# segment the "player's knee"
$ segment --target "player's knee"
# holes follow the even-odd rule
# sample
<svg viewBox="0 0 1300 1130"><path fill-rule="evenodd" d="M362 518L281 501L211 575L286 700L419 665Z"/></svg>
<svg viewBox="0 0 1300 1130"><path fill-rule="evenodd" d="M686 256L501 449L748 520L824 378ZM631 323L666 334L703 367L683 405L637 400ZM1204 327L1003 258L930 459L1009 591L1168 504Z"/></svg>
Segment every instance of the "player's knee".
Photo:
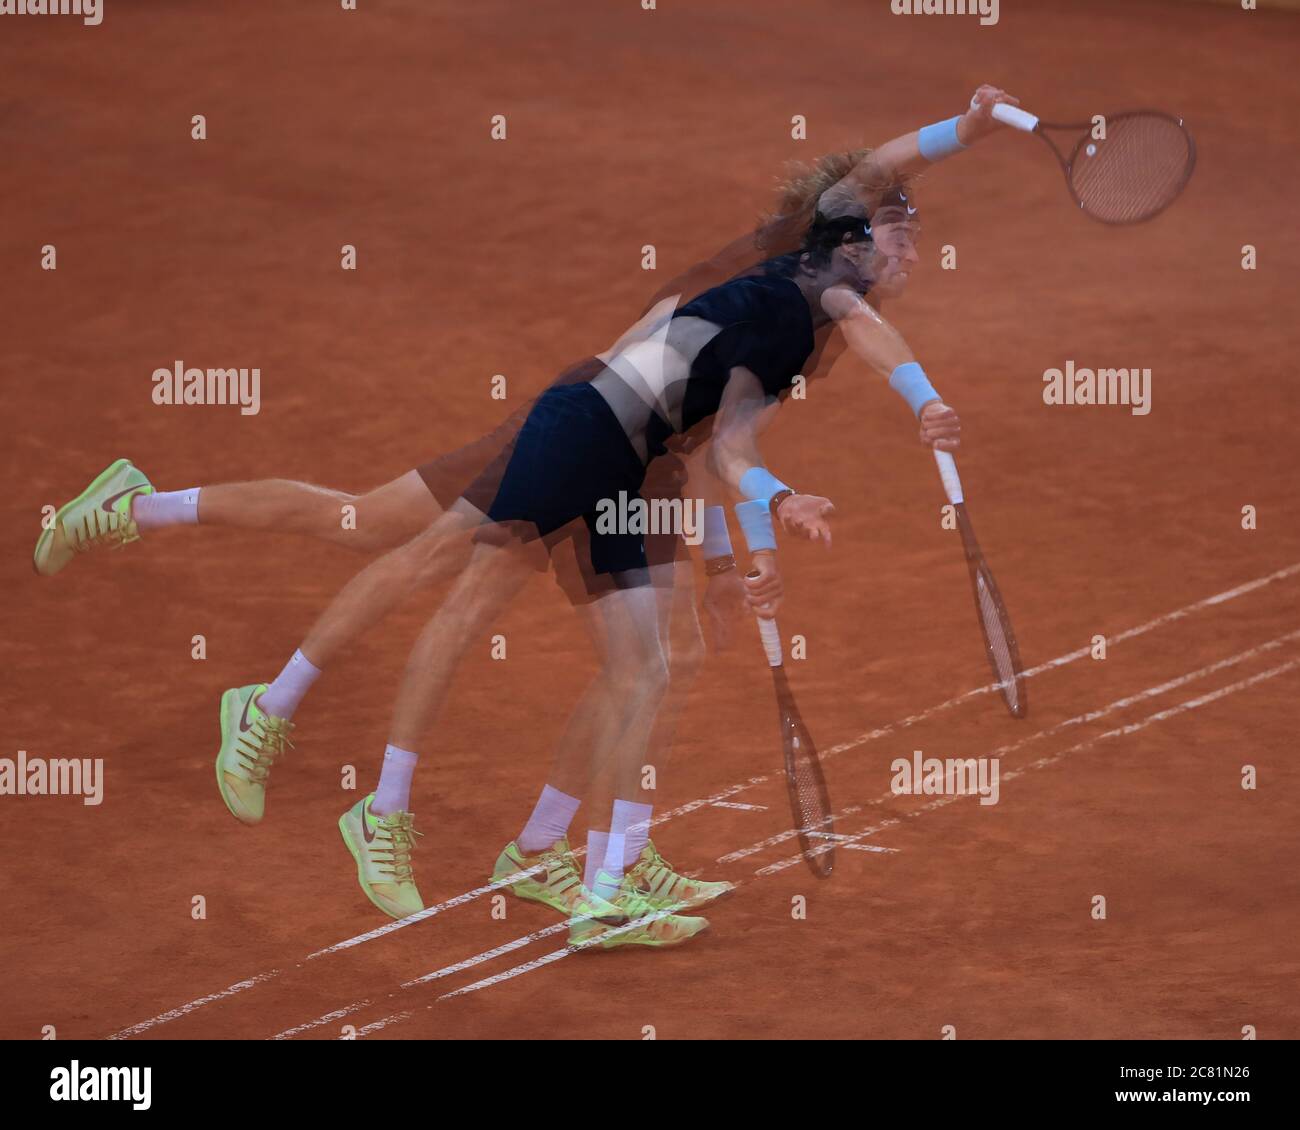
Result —
<svg viewBox="0 0 1300 1130"><path fill-rule="evenodd" d="M669 684L669 666L663 651L656 646L625 650L611 661L610 681L612 689L617 698L626 702L634 701L639 704L660 699L666 694Z"/></svg>
<svg viewBox="0 0 1300 1130"><path fill-rule="evenodd" d="M378 532L366 513L365 496L334 489L320 489L323 520L334 527L334 542L360 553L384 547L382 539L377 536Z"/></svg>
<svg viewBox="0 0 1300 1130"><path fill-rule="evenodd" d="M405 539L403 532L386 523L365 521L359 513L356 527L349 531L345 531L344 544L360 552L371 553L395 548L403 543Z"/></svg>
<svg viewBox="0 0 1300 1130"><path fill-rule="evenodd" d="M431 528L406 544L402 551L408 561L416 583L422 585L436 584L463 570L468 558L468 546L465 539L448 532Z"/></svg>
<svg viewBox="0 0 1300 1130"><path fill-rule="evenodd" d="M402 545L418 534L424 527L418 515L398 513L377 503L371 495L353 496L339 495L340 528L344 533L343 542L362 552L374 552L392 549Z"/></svg>

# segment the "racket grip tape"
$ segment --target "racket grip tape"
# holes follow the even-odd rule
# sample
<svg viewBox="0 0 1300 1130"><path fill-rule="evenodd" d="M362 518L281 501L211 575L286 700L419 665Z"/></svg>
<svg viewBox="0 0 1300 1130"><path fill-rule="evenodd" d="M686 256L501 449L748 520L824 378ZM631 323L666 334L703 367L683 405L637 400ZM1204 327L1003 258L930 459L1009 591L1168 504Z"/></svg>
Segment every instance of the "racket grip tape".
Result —
<svg viewBox="0 0 1300 1130"><path fill-rule="evenodd" d="M770 667L779 667L782 663L782 646L778 628L775 619L756 618L762 643Z"/></svg>
<svg viewBox="0 0 1300 1130"><path fill-rule="evenodd" d="M964 498L961 483L954 458L951 453L934 449L933 453L946 494L950 502L954 505L963 504Z"/></svg>
<svg viewBox="0 0 1300 1130"><path fill-rule="evenodd" d="M1006 103L996 103L992 110L992 115L996 120L1020 130L1027 132L1031 132L1037 127L1039 120L1036 116L1019 108Z"/></svg>

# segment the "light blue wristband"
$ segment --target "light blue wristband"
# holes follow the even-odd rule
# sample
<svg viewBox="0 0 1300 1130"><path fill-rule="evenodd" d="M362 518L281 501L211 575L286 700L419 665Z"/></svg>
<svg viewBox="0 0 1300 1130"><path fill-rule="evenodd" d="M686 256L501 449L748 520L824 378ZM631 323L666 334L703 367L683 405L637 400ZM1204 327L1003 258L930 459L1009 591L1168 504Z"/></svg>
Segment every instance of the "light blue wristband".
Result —
<svg viewBox="0 0 1300 1130"><path fill-rule="evenodd" d="M773 521L768 502L760 498L736 504L734 508L742 533L751 554L764 550L776 550L776 540Z"/></svg>
<svg viewBox="0 0 1300 1130"><path fill-rule="evenodd" d="M960 117L954 117L948 120L926 126L919 131L918 142L921 155L930 162L937 162L966 148L958 139L957 127Z"/></svg>
<svg viewBox="0 0 1300 1130"><path fill-rule="evenodd" d="M894 370L889 379L890 387L900 394L919 418L921 407L929 401L941 399L929 380L920 364L915 362L909 362L900 365Z"/></svg>
<svg viewBox="0 0 1300 1130"><path fill-rule="evenodd" d="M739 483L740 491L747 499L768 501L778 492L791 489L768 471L765 467L757 466L748 469L742 476Z"/></svg>
<svg viewBox="0 0 1300 1130"><path fill-rule="evenodd" d="M725 506L711 506L705 508L703 519L703 535L701 545L702 554L705 561L732 555L733 550L729 535Z"/></svg>

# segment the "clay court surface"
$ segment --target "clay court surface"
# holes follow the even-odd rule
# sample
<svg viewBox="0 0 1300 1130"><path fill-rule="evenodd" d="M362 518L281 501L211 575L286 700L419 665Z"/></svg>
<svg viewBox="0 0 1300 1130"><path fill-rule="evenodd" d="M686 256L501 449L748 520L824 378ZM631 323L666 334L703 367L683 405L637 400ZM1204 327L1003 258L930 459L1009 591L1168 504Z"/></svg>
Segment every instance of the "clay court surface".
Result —
<svg viewBox="0 0 1300 1130"><path fill-rule="evenodd" d="M106 799L0 797L2 1036L297 1037L512 1038L772 1037L967 1038L1220 1038L1300 1036L1297 695L1300 690L1300 529L1296 508L1294 314L1298 15L1179 3L1004 3L1000 21L890 16L887 3L665 3L396 3L110 3L103 25L15 18L2 28L4 382L4 755L104 758ZM495 919L486 876L534 802L566 713L595 670L581 629L552 580L538 577L501 621L510 659L474 651L416 780L417 878L433 915L396 928L365 902L334 822L358 796L339 787L344 765L373 781L404 656L440 592L401 610L320 683L297 716L296 752L276 774L264 825L244 829L225 812L212 781L221 691L273 676L359 557L309 540L204 529L170 531L46 581L30 571L41 506L66 500L114 457L127 454L164 489L276 476L362 491L480 435L572 361L610 344L661 283L751 226L785 160L883 139L958 112L980 81L1000 83L1048 120L1150 105L1185 116L1200 148L1196 176L1176 207L1146 227L1110 230L1076 215L1042 146L1010 133L943 165L920 184L925 256L905 301L887 309L966 426L961 465L973 519L1015 620L1029 679L1030 717L1015 722L983 688L988 679L957 534L940 529L941 488L904 405L851 357L784 410L763 451L785 478L837 501L834 550L786 544L784 629L809 641L791 677L822 751L843 842L830 880L812 878L791 836L769 680L752 626L700 672L661 789L656 843L677 868L741 883L697 942L672 952L567 953L558 917L512 899ZM933 757L1002 757L1000 804L890 797L890 761L919 750ZM153 405L150 373L175 363L262 368L262 411ZM1153 411L1043 405L1042 371L1065 364L1151 367ZM489 398L492 375L508 376L510 403ZM339 270L341 244L358 247L359 271ZM44 243L58 246L58 271L38 269ZM790 140L791 115L807 115L808 141ZM1111 640L1105 661L1082 652L1098 634ZM488 139L495 113L508 116L508 141ZM195 113L208 116L208 141L188 138ZM658 272L640 270L642 245L658 248ZM1259 270L1239 269L1245 243L1258 246ZM958 270L938 269L942 245L957 247Z"/></svg>

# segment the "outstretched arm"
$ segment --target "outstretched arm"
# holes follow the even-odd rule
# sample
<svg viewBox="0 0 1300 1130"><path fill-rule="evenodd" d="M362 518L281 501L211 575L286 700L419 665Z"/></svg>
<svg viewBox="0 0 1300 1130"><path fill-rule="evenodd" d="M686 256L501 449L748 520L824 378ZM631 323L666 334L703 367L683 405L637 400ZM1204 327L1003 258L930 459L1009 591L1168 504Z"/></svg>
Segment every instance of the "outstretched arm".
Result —
<svg viewBox="0 0 1300 1130"><path fill-rule="evenodd" d="M955 411L944 403L925 376L903 336L857 293L844 285L827 289L822 296L823 307L841 330L851 351L878 373L888 378L891 386L908 401L919 421L921 442L938 450L955 451L960 444L960 421Z"/></svg>
<svg viewBox="0 0 1300 1130"><path fill-rule="evenodd" d="M885 142L860 162L850 175L859 187L873 188L890 185L912 173L921 171L953 150L944 144L947 122L915 130ZM968 108L955 121L955 140L961 149L969 146L1003 127L992 115L993 106L1000 102L1018 106L1019 100L997 87L986 84L978 88Z"/></svg>

